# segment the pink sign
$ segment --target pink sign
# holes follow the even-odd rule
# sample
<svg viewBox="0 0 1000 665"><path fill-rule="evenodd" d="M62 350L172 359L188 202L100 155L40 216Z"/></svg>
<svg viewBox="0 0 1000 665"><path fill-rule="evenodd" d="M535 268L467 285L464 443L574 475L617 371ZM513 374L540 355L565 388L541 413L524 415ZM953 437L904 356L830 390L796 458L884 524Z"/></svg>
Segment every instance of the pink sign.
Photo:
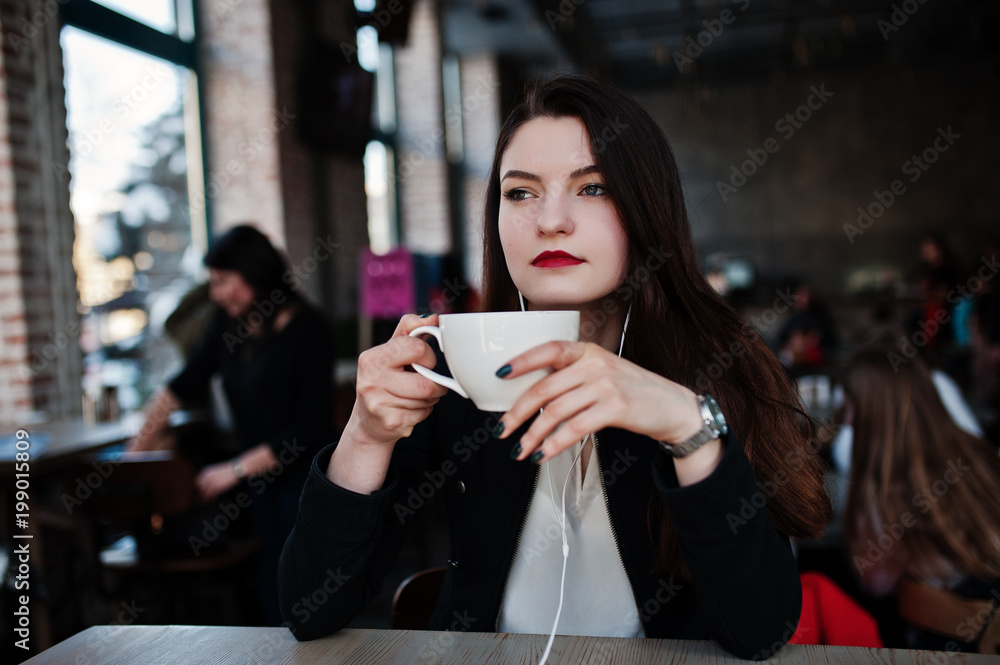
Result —
<svg viewBox="0 0 1000 665"><path fill-rule="evenodd" d="M415 311L415 287L413 261L411 253L403 247L382 255L373 254L369 248L362 249L360 264L360 303L362 315L372 318L397 318L405 314Z"/></svg>

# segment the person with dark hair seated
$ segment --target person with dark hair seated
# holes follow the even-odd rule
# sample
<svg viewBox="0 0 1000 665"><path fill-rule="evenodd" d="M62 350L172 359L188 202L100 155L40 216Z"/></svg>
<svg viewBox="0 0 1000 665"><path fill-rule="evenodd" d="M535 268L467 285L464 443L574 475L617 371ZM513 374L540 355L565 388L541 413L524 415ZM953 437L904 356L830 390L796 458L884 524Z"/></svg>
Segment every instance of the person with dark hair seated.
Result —
<svg viewBox="0 0 1000 665"><path fill-rule="evenodd" d="M679 174L670 146L653 119L636 102L610 86L580 76L562 76L531 86L501 127L487 188L484 234L483 310L573 310L580 313L579 341L542 343L494 370L503 381L543 369L552 370L503 414L491 413L407 369L413 364L436 366L434 349L409 333L438 319L405 315L389 341L360 355L356 405L341 439L317 455L303 492L299 516L281 558L281 595L284 617L298 639L314 639L345 627L378 592L422 498L441 491L447 503L450 559L430 629L717 640L726 650L745 658L769 658L791 638L801 611L801 583L788 536L817 536L831 516L819 459L797 422L797 396L779 360L702 276L692 239ZM321 588L326 602L303 607Z"/></svg>
<svg viewBox="0 0 1000 665"><path fill-rule="evenodd" d="M128 444L128 450L145 450L154 447L172 412L186 402L207 395L214 376L218 376L231 418L238 451L230 458L209 464L200 470L195 483L207 504L246 482L252 533L261 541L258 583L265 623L279 624L275 575L281 547L295 520L298 498L311 462L317 451L333 439L333 359L332 336L324 317L284 280L288 269L284 259L261 232L248 225L233 227L214 242L204 260L210 274L209 293L218 310L182 371L152 398L145 408L146 418L137 436ZM212 452L195 451L197 456L212 458Z"/></svg>

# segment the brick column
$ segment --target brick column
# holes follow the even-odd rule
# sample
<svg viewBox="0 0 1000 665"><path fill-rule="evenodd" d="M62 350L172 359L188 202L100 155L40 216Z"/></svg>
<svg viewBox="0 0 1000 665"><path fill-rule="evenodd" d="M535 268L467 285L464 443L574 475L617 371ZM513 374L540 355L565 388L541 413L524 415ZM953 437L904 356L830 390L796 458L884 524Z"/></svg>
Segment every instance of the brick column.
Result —
<svg viewBox="0 0 1000 665"><path fill-rule="evenodd" d="M329 315L343 322L349 322L357 316L358 260L361 248L368 246L367 215L363 160L359 157L349 157L321 151L304 144L297 131L282 133L279 144L289 258L300 268L304 288L317 302L322 302ZM295 10L286 1L274 0L273 39L276 65L277 99L280 106L298 110L299 73L308 40L317 36L330 45L356 44L353 0L326 0L306 9L307 15ZM356 350L338 340L338 353L353 356Z"/></svg>
<svg viewBox="0 0 1000 665"><path fill-rule="evenodd" d="M429 0L415 0L406 46L394 50L398 126L397 137L397 189L400 202L403 244L413 251L428 254L446 254L451 248L447 180L447 171L442 108L440 32L436 3Z"/></svg>
<svg viewBox="0 0 1000 665"><path fill-rule="evenodd" d="M52 418L80 413L82 366L79 344L80 322L76 307L78 298L72 261L74 227L69 205L68 177L63 166L68 162L66 116L58 17L43 11L45 5L19 0L0 3L0 31L5 39L0 59L0 339L0 422L23 423L29 410L41 410Z"/></svg>
<svg viewBox="0 0 1000 665"><path fill-rule="evenodd" d="M285 247L285 225L281 186L278 137L289 131L289 120L276 103L274 57L271 45L271 19L270 0L208 0L197 4L200 11L201 70L205 126L202 132L208 159L205 194L213 214L213 234L217 235L238 223L253 222L279 247ZM205 204L196 193L190 203L194 207Z"/></svg>
<svg viewBox="0 0 1000 665"><path fill-rule="evenodd" d="M213 230L216 234L241 222L254 222L287 254L304 292L333 318L348 319L356 315L357 259L360 248L368 245L366 202L362 159L327 155L304 143L299 133L298 74L307 41L316 33L332 43L355 42L352 0L328 0L304 5L277 0L214 0L203 3L201 21L202 56L206 111L205 139L208 158L208 193L213 213Z"/></svg>
<svg viewBox="0 0 1000 665"><path fill-rule="evenodd" d="M500 81L496 58L492 53L461 57L460 66L464 153L464 190L466 205L466 214L464 234L464 250L466 254L466 279L477 289L481 289L483 244L482 227L486 186L492 164L493 153L500 126Z"/></svg>

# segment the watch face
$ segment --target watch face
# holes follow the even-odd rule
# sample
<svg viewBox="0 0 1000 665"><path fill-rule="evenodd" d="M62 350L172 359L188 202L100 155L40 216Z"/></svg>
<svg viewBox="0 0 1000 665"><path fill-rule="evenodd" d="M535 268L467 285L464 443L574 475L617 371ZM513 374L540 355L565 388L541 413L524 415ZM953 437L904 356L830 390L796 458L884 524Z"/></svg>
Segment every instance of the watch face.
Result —
<svg viewBox="0 0 1000 665"><path fill-rule="evenodd" d="M728 425L724 415L714 398L710 395L705 394L704 397L706 403L710 411L721 434L725 435L728 431Z"/></svg>

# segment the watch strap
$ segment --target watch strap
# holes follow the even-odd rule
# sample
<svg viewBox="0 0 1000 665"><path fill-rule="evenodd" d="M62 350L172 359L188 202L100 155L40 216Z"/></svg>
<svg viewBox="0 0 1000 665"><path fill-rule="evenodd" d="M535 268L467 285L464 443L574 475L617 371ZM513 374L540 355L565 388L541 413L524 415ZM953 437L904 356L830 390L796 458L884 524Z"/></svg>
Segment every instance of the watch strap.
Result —
<svg viewBox="0 0 1000 665"><path fill-rule="evenodd" d="M715 427L709 426L704 426L700 431L680 444L670 444L662 441L658 442L667 454L675 458L682 458L691 454L707 443L719 437L719 431Z"/></svg>
<svg viewBox="0 0 1000 665"><path fill-rule="evenodd" d="M682 442L677 444L659 441L661 447L669 455L675 458L682 458L691 454L709 442L719 438L727 432L725 421L720 412L718 418L710 405L714 405L714 399L710 396L698 395L700 412L703 422L702 428L693 435Z"/></svg>

